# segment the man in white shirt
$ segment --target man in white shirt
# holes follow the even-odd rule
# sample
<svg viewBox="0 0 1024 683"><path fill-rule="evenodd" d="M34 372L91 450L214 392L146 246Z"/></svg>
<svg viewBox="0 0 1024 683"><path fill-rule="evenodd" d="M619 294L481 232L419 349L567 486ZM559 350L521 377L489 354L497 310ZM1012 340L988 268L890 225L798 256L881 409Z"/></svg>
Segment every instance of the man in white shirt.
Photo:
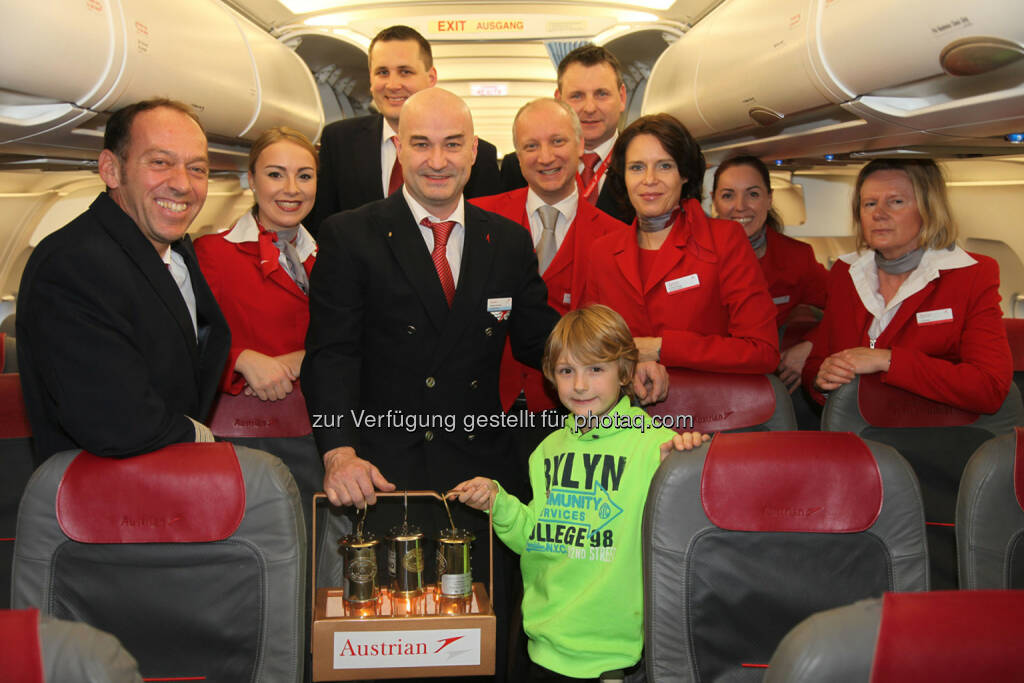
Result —
<svg viewBox="0 0 1024 683"><path fill-rule="evenodd" d="M526 479L510 454L509 428L491 421L504 418L498 395L498 371L507 337L518 360L539 368L546 339L559 316L549 305L529 234L515 223L465 203L463 194L478 147L468 107L456 96L439 88L427 88L411 96L402 108L397 149L403 171L404 187L384 200L329 217L322 228L317 261L310 280L310 322L301 377L318 447L325 463L324 489L332 503L360 507L377 502L376 492L400 489L444 491L477 474L507 481ZM485 520L464 506L452 506L456 525L476 532L473 567L482 576L488 565ZM495 602L500 634L508 624L506 589L510 562L500 550L495 557ZM435 502L416 506L410 501L409 519L432 533L445 525L443 508ZM401 505L379 504L367 515L367 527L379 532L402 520ZM498 673L504 670L504 639L499 635Z"/></svg>
<svg viewBox="0 0 1024 683"><path fill-rule="evenodd" d="M548 303L562 315L582 304L586 257L594 240L609 232L628 227L584 200L577 182L577 170L584 147L584 135L580 122L571 106L562 100L546 98L532 101L519 110L513 123L513 138L519 163L528 186L498 195L472 200L473 204L520 223L531 235L548 292ZM507 352L502 365L501 391L503 406L508 409L521 390L525 390L528 407L534 411L556 408L557 399L539 373L516 363Z"/></svg>
<svg viewBox="0 0 1024 683"><path fill-rule="evenodd" d="M108 122L97 169L107 188L83 214L39 243L26 266L19 290L17 334L24 395L35 441L37 462L61 450L81 448L102 456L124 457L149 452L173 443L214 440L203 422L211 407L230 346L229 328L199 268L187 230L205 202L209 168L206 136L188 105L158 98L133 104L115 113Z"/></svg>

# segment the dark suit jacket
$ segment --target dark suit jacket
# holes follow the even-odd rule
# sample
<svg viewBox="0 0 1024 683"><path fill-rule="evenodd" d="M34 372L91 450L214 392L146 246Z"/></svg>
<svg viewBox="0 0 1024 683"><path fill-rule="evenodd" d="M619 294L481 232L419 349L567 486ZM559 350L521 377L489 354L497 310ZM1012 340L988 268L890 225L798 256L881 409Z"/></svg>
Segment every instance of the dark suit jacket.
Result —
<svg viewBox="0 0 1024 683"><path fill-rule="evenodd" d="M326 218L338 212L357 208L367 203L384 198L381 182L382 172L380 157L380 144L383 128L383 117L377 114L334 122L324 128L321 138L319 157L320 167L315 206L304 224L314 235L318 235L319 227ZM502 189L494 146L481 138L478 142L477 156L463 195L468 198L500 193Z"/></svg>
<svg viewBox="0 0 1024 683"><path fill-rule="evenodd" d="M630 207L620 207L613 194L610 183L605 182L601 189L596 203L596 207L615 219L627 224L631 224L635 217L635 211ZM503 157L500 168L500 178L506 192L520 188L527 187L527 182L523 176L517 155L513 152L508 154Z"/></svg>
<svg viewBox="0 0 1024 683"><path fill-rule="evenodd" d="M467 418L503 416L498 393L499 366L507 336L517 359L536 368L540 363L545 342L559 315L547 305L547 290L538 272L530 234L511 221L466 204L466 231L459 280L450 311L429 253L401 192L386 199L332 217L323 224L310 289L310 324L301 379L320 452L351 445L399 487L445 489L470 476L523 477L507 454L506 430L466 423ZM392 422L379 427L355 422L360 411ZM502 299L512 299L507 317L487 311Z"/></svg>
<svg viewBox="0 0 1024 683"><path fill-rule="evenodd" d="M161 258L136 225L105 192L82 215L38 244L25 267L19 291L17 326L22 384L39 461L60 450L81 448L102 456L128 456L148 452L173 443L194 441L194 427L186 416L202 421L210 409L230 344L229 329L201 272L188 236L172 247L185 257L196 298L199 335L198 343L185 302Z"/></svg>

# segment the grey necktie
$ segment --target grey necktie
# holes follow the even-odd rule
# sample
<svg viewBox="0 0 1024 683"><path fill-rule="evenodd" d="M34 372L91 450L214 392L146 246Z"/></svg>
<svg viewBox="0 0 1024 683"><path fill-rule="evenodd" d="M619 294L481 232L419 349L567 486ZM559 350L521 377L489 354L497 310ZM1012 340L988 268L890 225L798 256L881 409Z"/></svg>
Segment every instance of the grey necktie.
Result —
<svg viewBox="0 0 1024 683"><path fill-rule="evenodd" d="M543 205L538 210L543 228L541 237L536 249L540 275L545 272L553 259L557 251L557 244L555 230L557 218L559 212L555 207L548 205Z"/></svg>
<svg viewBox="0 0 1024 683"><path fill-rule="evenodd" d="M303 293L308 293L308 278L304 266L292 241L296 236L297 232L297 228L289 230L282 230L278 231L275 244L284 256L286 261L285 268L290 276Z"/></svg>

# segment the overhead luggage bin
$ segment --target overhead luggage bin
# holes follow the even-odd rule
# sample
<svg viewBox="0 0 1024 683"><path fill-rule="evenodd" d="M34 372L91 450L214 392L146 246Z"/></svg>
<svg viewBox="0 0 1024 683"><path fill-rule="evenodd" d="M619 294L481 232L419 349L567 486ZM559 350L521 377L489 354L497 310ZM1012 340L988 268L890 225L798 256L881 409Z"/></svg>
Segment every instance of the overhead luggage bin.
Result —
<svg viewBox="0 0 1024 683"><path fill-rule="evenodd" d="M643 108L645 113L665 111L678 117L702 144L711 162L741 151L766 157L787 158L921 145L1011 145L991 138L1024 129L1024 23L1011 0L1000 0L979 6L961 0L849 3L826 0L781 0L771 3L727 0L663 53L651 73Z"/></svg>
<svg viewBox="0 0 1024 683"><path fill-rule="evenodd" d="M0 153L71 158L94 158L101 146L105 115L137 101L161 95L182 101L194 107L212 141L234 145L256 138L266 127L287 124L316 140L323 122L319 96L309 70L293 51L219 2L188 0L169 4L138 0L111 0L107 2L54 1L46 3L18 3L0 31ZM214 165L237 167L240 160L218 163Z"/></svg>

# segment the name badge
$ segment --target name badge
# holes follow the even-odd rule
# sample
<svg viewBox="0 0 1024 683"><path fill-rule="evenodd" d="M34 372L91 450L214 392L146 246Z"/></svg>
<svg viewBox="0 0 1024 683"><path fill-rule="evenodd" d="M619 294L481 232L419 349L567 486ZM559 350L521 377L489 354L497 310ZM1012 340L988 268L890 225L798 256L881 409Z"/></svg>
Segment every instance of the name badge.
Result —
<svg viewBox="0 0 1024 683"><path fill-rule="evenodd" d="M487 311L493 315L497 321L503 321L508 318L512 305L512 297L504 297L502 298L489 298L487 301Z"/></svg>
<svg viewBox="0 0 1024 683"><path fill-rule="evenodd" d="M571 303L571 293L567 292L565 294L564 292L562 299L562 303L565 305L570 305Z"/></svg>
<svg viewBox="0 0 1024 683"><path fill-rule="evenodd" d="M936 309L936 310L917 312L916 319L918 325L927 325L953 321L953 313L951 308Z"/></svg>
<svg viewBox="0 0 1024 683"><path fill-rule="evenodd" d="M774 304L779 305L785 304L790 302L790 296L788 295L778 297L774 297L772 300Z"/></svg>
<svg viewBox="0 0 1024 683"><path fill-rule="evenodd" d="M667 293L673 293L690 289L695 288L700 286L698 275L696 273L664 282Z"/></svg>

